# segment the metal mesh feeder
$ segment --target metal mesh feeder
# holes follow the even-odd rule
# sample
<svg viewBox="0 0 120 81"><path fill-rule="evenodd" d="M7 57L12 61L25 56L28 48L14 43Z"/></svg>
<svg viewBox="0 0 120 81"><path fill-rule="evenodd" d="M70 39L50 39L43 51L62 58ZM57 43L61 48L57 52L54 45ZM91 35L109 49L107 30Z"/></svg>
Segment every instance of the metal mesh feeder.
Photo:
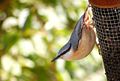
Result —
<svg viewBox="0 0 120 81"><path fill-rule="evenodd" d="M120 81L120 8L100 8L93 6L92 5L93 17L95 24L96 29L99 41L100 47L102 54L104 65L106 73L107 79L109 81Z"/></svg>

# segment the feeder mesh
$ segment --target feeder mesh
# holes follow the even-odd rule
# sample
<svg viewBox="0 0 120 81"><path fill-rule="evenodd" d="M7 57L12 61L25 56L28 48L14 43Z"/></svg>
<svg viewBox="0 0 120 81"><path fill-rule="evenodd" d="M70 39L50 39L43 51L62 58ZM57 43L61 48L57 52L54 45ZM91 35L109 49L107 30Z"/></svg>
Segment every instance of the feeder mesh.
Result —
<svg viewBox="0 0 120 81"><path fill-rule="evenodd" d="M93 16L93 20L94 20L97 33L99 41L101 51L103 60L106 73L107 79L109 81L120 81L120 8L98 8L93 6L92 8Z"/></svg>

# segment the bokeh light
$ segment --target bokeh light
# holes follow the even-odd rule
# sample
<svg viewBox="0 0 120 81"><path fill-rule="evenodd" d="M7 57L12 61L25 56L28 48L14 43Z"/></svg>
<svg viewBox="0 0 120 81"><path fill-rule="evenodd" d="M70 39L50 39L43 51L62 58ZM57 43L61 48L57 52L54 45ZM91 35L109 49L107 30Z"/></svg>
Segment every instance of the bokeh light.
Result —
<svg viewBox="0 0 120 81"><path fill-rule="evenodd" d="M88 3L87 0L2 0L2 3L0 0L0 59L0 81L106 81L102 61L101 55L99 55L97 47L94 48L90 55L85 58L81 60L73 61L65 61L61 59L58 59L55 63L51 63L51 61L56 55L59 49L67 42L76 23L80 17L83 13Z"/></svg>

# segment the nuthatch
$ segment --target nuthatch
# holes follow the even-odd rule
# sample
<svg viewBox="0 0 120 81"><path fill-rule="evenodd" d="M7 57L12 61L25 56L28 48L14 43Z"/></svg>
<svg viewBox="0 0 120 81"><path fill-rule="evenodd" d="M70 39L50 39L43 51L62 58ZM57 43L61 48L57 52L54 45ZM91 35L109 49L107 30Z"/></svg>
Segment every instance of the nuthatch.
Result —
<svg viewBox="0 0 120 81"><path fill-rule="evenodd" d="M69 41L62 47L58 53L58 54L52 61L52 62L59 58L59 57L65 60L69 60L67 61L74 60L78 60L83 58L89 54L92 50L95 44L96 38L95 31L94 33L93 26L91 24L90 18L87 11L88 11L89 5L86 10L82 16L81 16L74 29L72 33Z"/></svg>

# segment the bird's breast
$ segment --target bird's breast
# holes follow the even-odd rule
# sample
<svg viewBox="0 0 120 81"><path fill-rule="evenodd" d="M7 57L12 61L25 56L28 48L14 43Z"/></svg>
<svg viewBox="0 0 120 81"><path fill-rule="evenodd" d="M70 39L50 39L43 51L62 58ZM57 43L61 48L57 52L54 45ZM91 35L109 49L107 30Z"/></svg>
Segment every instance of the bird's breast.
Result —
<svg viewBox="0 0 120 81"><path fill-rule="evenodd" d="M75 60L81 59L87 56L88 54L89 56L89 54L92 50L95 44L96 40L96 36L93 28L90 27L88 30L85 26L82 31L82 37L80 41L79 42L78 50L75 52L74 51L73 58L73 59L77 59Z"/></svg>
<svg viewBox="0 0 120 81"><path fill-rule="evenodd" d="M89 56L89 54L92 50L95 44L96 38L95 32L94 32L93 28L89 28L89 29L85 27L83 27L82 32L82 36L80 41L79 42L78 49L75 51L72 50L74 49L70 49L70 51L62 57L64 60L78 60L83 58L87 56L88 54Z"/></svg>

